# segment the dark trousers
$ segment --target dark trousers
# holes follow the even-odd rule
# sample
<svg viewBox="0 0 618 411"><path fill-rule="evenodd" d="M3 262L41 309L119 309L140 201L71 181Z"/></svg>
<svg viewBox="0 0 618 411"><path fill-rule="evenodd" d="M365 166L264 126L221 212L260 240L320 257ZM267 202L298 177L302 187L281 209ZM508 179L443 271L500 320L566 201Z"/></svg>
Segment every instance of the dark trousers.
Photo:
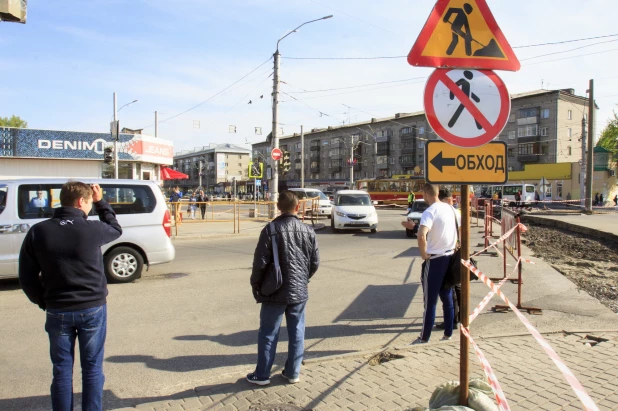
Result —
<svg viewBox="0 0 618 411"><path fill-rule="evenodd" d="M201 215L203 220L205 219L206 207L207 206L202 206L200 207L201 213Z"/></svg>
<svg viewBox="0 0 618 411"><path fill-rule="evenodd" d="M423 288L424 304L423 324L421 338L424 341L429 341L435 321L438 298L442 301L444 315L445 331L445 335L450 337L453 332L453 320L454 314L453 305L452 288L442 288L443 280L450 265L451 255L443 256L424 261L422 265L421 283Z"/></svg>
<svg viewBox="0 0 618 411"><path fill-rule="evenodd" d="M457 285L453 287L453 296L454 318L454 324L461 322L460 316L460 312L461 290L461 285Z"/></svg>

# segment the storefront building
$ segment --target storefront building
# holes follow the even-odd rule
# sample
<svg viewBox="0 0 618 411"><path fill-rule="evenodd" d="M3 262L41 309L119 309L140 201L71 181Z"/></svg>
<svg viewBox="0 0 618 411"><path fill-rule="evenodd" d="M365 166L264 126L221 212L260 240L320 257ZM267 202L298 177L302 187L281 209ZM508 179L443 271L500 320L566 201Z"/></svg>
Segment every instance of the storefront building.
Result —
<svg viewBox="0 0 618 411"><path fill-rule="evenodd" d="M21 177L42 177L105 178L114 178L114 165L104 163L104 148L113 146L113 142L109 133L98 133L29 129L0 127L0 178ZM173 143L167 140L139 134L120 134L118 145L119 155L119 179L160 180L160 166L173 164Z"/></svg>

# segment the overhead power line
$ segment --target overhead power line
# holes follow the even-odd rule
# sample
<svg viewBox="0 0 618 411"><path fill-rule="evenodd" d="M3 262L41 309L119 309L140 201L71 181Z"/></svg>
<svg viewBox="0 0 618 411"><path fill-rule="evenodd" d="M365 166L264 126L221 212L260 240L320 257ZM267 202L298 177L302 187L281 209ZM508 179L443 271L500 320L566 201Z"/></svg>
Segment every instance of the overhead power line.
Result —
<svg viewBox="0 0 618 411"><path fill-rule="evenodd" d="M208 102L221 95L246 78L266 64L273 58L269 57L268 59L258 66L225 88L213 95L207 99L184 111L173 116L167 118L163 120L159 121L159 124L163 123L187 113L195 109ZM154 124L150 125L142 128L148 128L154 126Z"/></svg>
<svg viewBox="0 0 618 411"><path fill-rule="evenodd" d="M359 57L290 57L282 56L283 59L300 60L369 60L392 59L408 58L408 55L399 55L397 56L381 56ZM518 46L513 47L513 49L528 48L564 44L583 41L614 37L618 37L618 34L612 34L610 35L600 36L585 38L564 41ZM602 42L581 47L588 47L604 43ZM533 57L534 58L542 57L547 55L556 54L554 53L550 53L545 55Z"/></svg>

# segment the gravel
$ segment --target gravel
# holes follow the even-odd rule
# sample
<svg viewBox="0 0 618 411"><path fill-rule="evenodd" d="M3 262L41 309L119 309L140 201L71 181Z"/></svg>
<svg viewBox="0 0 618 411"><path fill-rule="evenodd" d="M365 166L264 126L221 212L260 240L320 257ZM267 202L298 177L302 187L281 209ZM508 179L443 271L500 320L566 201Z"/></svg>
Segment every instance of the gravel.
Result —
<svg viewBox="0 0 618 411"><path fill-rule="evenodd" d="M533 250L537 258L543 259L585 291L597 299L616 313L618 313L618 244L608 241L599 240L565 230L531 225L528 232L524 234L525 244Z"/></svg>

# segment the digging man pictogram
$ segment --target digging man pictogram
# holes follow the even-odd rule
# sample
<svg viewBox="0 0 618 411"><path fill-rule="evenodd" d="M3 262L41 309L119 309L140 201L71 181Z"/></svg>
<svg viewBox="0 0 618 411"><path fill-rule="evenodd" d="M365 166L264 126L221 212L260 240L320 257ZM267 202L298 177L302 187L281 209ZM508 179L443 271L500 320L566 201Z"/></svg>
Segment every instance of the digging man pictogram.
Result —
<svg viewBox="0 0 618 411"><path fill-rule="evenodd" d="M451 25L452 35L452 40L446 52L450 57L454 52L459 43L459 37L463 38L465 47L465 54L468 56L504 58L504 55L493 37L486 46L473 38L469 22L468 17L475 9L469 3L465 3L463 8L459 8L453 7L448 10L443 19L443 22ZM482 47L472 54L472 42L479 44ZM449 21L453 15L455 18L453 22Z"/></svg>
<svg viewBox="0 0 618 411"><path fill-rule="evenodd" d="M456 85L461 88L464 94L476 103L480 103L481 101L479 97L471 91L471 85L469 80L472 80L474 76L471 71L466 70L464 73L464 77L456 82ZM452 128L457 122L465 107L461 101L459 106L451 119L448 124L449 128ZM455 95L451 90L450 95L450 100L455 100ZM482 128L481 124L475 120L477 128L481 130Z"/></svg>

